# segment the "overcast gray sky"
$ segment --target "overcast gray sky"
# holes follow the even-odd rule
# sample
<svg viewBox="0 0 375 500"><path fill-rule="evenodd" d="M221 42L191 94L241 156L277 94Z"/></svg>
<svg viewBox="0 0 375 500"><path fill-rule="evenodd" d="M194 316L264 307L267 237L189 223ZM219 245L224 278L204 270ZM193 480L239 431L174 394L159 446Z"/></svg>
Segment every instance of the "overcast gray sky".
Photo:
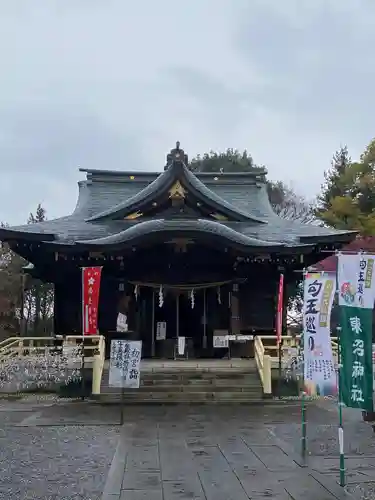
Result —
<svg viewBox="0 0 375 500"><path fill-rule="evenodd" d="M0 0L0 60L1 64L0 95L0 220L15 224L22 223L39 202L44 205L50 218L70 213L77 200L77 181L83 178L77 168L162 170L166 154L178 139L190 156L210 150L223 150L229 147L250 150L256 163L267 165L270 178L289 182L302 194L311 198L318 191L333 152L342 144L347 144L353 157L357 157L375 134L374 93L375 2L371 0L29 0Z"/></svg>

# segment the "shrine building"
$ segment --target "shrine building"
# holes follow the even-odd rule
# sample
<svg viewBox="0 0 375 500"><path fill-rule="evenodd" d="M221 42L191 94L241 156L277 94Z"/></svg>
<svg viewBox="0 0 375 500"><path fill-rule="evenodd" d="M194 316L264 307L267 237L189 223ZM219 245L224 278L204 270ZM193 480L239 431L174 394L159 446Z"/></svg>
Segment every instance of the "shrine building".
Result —
<svg viewBox="0 0 375 500"><path fill-rule="evenodd" d="M174 357L177 338L184 337L189 358L225 356L226 347L219 347L217 337L230 335L233 352L240 356L245 354L247 342L240 341L256 334L274 334L277 292L280 273L284 273L285 287L300 279L302 270L317 263L355 238L355 233L335 230L282 218L275 214L268 199L265 170L257 168L252 171L237 173L195 173L190 170L187 156L178 144L168 155L163 172L94 170L80 169L87 177L79 183L78 203L72 214L54 220L0 229L0 240L8 242L11 248L30 263L26 271L43 281L54 283L54 334L80 334L82 329L81 267L102 266L102 271L98 315L98 330L108 338L130 337L143 340L143 357ZM119 312L127 317L128 332L116 332Z"/></svg>

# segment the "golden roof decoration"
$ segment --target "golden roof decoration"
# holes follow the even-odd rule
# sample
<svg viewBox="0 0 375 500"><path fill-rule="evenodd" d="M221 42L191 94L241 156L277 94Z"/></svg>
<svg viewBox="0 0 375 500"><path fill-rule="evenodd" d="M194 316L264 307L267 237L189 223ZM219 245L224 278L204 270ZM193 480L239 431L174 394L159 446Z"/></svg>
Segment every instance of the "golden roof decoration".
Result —
<svg viewBox="0 0 375 500"><path fill-rule="evenodd" d="M184 199L185 197L185 190L181 184L180 181L176 181L170 189L169 192L169 198L174 199Z"/></svg>
<svg viewBox="0 0 375 500"><path fill-rule="evenodd" d="M133 220L138 218L142 216L144 214L138 211L136 212L132 213L128 215L125 217L123 218L126 220Z"/></svg>

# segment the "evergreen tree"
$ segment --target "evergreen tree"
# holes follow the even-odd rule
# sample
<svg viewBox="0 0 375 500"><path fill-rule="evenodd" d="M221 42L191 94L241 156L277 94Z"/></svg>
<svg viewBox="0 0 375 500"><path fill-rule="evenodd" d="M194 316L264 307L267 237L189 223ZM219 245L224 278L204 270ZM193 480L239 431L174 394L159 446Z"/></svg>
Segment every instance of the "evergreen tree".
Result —
<svg viewBox="0 0 375 500"><path fill-rule="evenodd" d="M329 209L331 205L331 200L338 196L344 195L346 187L343 181L345 173L352 162L348 152L347 145L339 149L333 156L331 164L331 169L325 172L324 176L325 178L325 182L322 187L322 193L318 196L319 210L325 211Z"/></svg>
<svg viewBox="0 0 375 500"><path fill-rule="evenodd" d="M28 288L25 293L25 302L26 322L28 329L32 331L34 335L49 335L52 331L52 320L53 310L54 292L53 285L49 283L44 283L38 279L32 278ZM39 203L34 214L30 213L28 221L28 224L39 223L47 220L46 211Z"/></svg>
<svg viewBox="0 0 375 500"><path fill-rule="evenodd" d="M352 162L346 148L342 148L334 157L331 169L325 174L326 181L322 188L322 192L318 198L318 207L316 211L316 216L329 226L339 229L349 229L356 230L363 236L375 235L375 141L372 141L361 156L360 162Z"/></svg>
<svg viewBox="0 0 375 500"><path fill-rule="evenodd" d="M194 172L230 173L253 172L259 172L264 170L264 166L259 166L255 164L251 155L245 149L242 153L235 149L229 149L224 152L217 153L212 151L201 156L199 155L190 162L189 167ZM307 201L302 197L298 195L281 181L267 181L267 190L270 202L275 212L282 218L300 220L304 222L311 222L314 218L312 204Z"/></svg>
<svg viewBox="0 0 375 500"><path fill-rule="evenodd" d="M199 155L191 161L189 166L192 171L197 172L221 172L225 173L232 172L245 172L250 171L259 170L263 167L256 166L251 155L245 150L241 153L235 149L228 148L225 152L218 153L213 151L206 153L202 156Z"/></svg>

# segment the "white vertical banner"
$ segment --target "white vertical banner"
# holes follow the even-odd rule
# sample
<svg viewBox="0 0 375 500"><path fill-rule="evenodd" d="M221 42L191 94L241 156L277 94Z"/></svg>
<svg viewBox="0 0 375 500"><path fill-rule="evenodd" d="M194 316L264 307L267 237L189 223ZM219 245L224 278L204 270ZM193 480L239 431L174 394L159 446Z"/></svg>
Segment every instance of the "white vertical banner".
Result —
<svg viewBox="0 0 375 500"><path fill-rule="evenodd" d="M374 303L375 288L374 275L374 269L375 255L356 254L339 254L338 265L339 287L339 306L360 307L369 309L373 309Z"/></svg>
<svg viewBox="0 0 375 500"><path fill-rule="evenodd" d="M337 378L332 353L330 320L336 285L336 279L333 274L325 273L309 273L305 275L304 288L303 319L304 376L305 386L306 392L310 395L318 394L322 396L333 395L337 395Z"/></svg>

